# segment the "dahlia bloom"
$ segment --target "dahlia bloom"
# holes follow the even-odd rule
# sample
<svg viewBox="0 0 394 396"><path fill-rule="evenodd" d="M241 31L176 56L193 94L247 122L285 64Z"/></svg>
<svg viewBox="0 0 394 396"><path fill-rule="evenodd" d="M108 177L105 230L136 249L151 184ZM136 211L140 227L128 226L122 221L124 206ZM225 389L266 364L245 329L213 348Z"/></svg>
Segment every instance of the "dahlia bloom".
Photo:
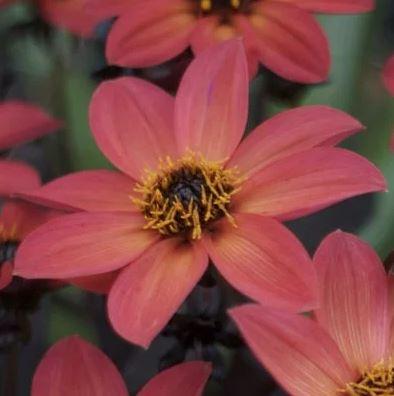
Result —
<svg viewBox="0 0 394 396"><path fill-rule="evenodd" d="M11 282L13 274L14 260L15 253L20 243L26 236L31 231L51 218L53 212L42 207L25 202L17 202L9 201L4 204L1 210L0 217L0 290L6 287Z"/></svg>
<svg viewBox="0 0 394 396"><path fill-rule="evenodd" d="M61 125L58 121L49 116L36 106L19 101L10 100L0 104L0 150L6 150L14 146L31 141L57 129ZM40 184L40 179L38 174L32 167L20 162L8 160L0 160L0 196L8 195L14 192L38 187Z"/></svg>
<svg viewBox="0 0 394 396"><path fill-rule="evenodd" d="M119 16L108 36L106 53L109 63L130 67L145 67L159 64L172 58L180 53L190 45L196 54L218 42L237 36L243 36L247 50L249 67L252 75L256 72L259 63L286 79L306 83L316 83L327 79L330 65L329 47L325 34L313 16L311 12L338 13L354 13L370 11L374 8L374 0L199 0L85 0L92 12L107 16Z"/></svg>
<svg viewBox="0 0 394 396"><path fill-rule="evenodd" d="M113 362L101 351L93 345L76 336L71 336L59 341L48 350L36 370L32 384L31 396L128 396L127 387ZM211 373L211 364L201 361L191 361L174 366L161 372L148 382L136 395L140 396L201 396L205 385Z"/></svg>
<svg viewBox="0 0 394 396"><path fill-rule="evenodd" d="M64 28L77 35L83 37L88 37L92 35L96 26L100 21L102 17L95 16L85 10L84 0L66 0L62 1L52 0L30 0L35 3L36 3L39 8L42 17L49 23L60 28ZM17 2L17 0L0 0L0 7Z"/></svg>
<svg viewBox="0 0 394 396"><path fill-rule="evenodd" d="M122 269L111 289L108 301L109 318L115 330L127 340L146 347L175 313L207 268L209 258L228 282L251 299L279 308L299 311L311 309L315 305L316 287L315 273L309 257L300 243L280 222L312 213L351 196L385 189L385 179L374 166L359 155L332 146L362 128L359 122L340 111L323 106L303 107L283 113L265 122L240 143L246 123L248 104L248 74L245 54L240 40L232 40L198 56L186 72L175 99L160 89L145 81L129 77L103 83L94 94L90 108L90 123L97 144L110 161L124 173L102 170L75 173L56 180L34 191L22 193L25 198L57 208L82 211L53 220L33 232L19 248L16 260L16 273L25 278L64 278L97 274Z"/></svg>
<svg viewBox="0 0 394 396"><path fill-rule="evenodd" d="M383 80L386 88L391 95L394 96L394 55L392 55L388 60L385 65L383 71Z"/></svg>
<svg viewBox="0 0 394 396"><path fill-rule="evenodd" d="M281 312L251 304L235 308L229 311L250 347L261 363L267 368L286 391L295 396L373 396L394 395L393 313L394 277L386 275L382 262L370 246L353 235L338 231L329 235L321 244L313 258L318 274L320 297L319 309L314 312L316 320L298 315Z"/></svg>

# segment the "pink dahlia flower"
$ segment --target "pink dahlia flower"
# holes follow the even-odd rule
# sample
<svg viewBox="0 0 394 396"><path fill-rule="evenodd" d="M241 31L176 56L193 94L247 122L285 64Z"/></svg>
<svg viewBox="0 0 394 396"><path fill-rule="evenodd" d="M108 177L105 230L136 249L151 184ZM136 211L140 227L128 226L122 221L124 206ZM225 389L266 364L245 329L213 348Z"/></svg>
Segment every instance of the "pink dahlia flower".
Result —
<svg viewBox="0 0 394 396"><path fill-rule="evenodd" d="M322 106L303 107L280 114L260 125L242 142L248 107L248 77L245 53L240 41L234 40L209 50L195 59L185 74L175 99L152 84L135 78L122 78L104 83L95 91L90 108L90 124L98 146L121 172L100 170L75 173L56 180L24 196L32 201L63 209L83 211L58 218L37 229L21 245L16 258L16 273L27 278L68 278L121 270L109 293L108 306L109 318L117 332L130 341L146 347L163 328L207 269L209 258L228 282L251 299L278 308L300 311L314 308L316 301L316 283L314 270L308 255L298 240L281 223L316 211L349 197L385 189L385 181L378 169L359 155L332 146L362 128L359 122L340 111Z"/></svg>
<svg viewBox="0 0 394 396"><path fill-rule="evenodd" d="M370 11L374 8L374 0L206 0L85 0L93 13L98 13L104 16L119 16L110 32L107 43L107 57L109 62L123 66L136 67L145 67L159 64L174 57L190 45L196 54L218 42L237 36L242 36L245 42L251 74L255 72L259 63L286 79L307 83L316 83L326 79L329 71L330 57L326 36L313 16L311 12L338 13L354 13Z"/></svg>
<svg viewBox="0 0 394 396"><path fill-rule="evenodd" d="M45 135L60 127L60 123L45 113L39 108L34 105L29 104L19 101L10 101L0 103L0 150L6 150L14 146L25 143ZM32 167L20 162L8 160L0 160L0 196L8 195L14 192L38 187L40 184L40 179L38 174Z"/></svg>
<svg viewBox="0 0 394 396"><path fill-rule="evenodd" d="M31 396L128 396L127 387L113 362L101 351L96 347L77 336L71 336L59 341L49 349L37 368L33 379ZM161 372L152 379L138 392L136 396L201 396L205 385L211 373L211 364L201 361L191 361L174 366Z"/></svg>
<svg viewBox="0 0 394 396"><path fill-rule="evenodd" d="M319 309L314 312L316 320L298 315L281 312L251 304L231 309L230 313L250 347L261 363L267 368L286 391L295 396L374 396L394 394L393 315L394 278L387 276L379 258L370 246L353 235L344 233L338 231L329 235L321 244L315 255L314 260L318 275L320 298Z"/></svg>

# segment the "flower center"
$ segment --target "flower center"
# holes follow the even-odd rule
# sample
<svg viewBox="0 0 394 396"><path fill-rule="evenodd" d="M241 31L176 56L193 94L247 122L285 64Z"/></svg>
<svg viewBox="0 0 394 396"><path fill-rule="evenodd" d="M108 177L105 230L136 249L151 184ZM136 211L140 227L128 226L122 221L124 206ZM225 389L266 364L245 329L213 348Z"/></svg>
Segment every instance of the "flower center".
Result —
<svg viewBox="0 0 394 396"><path fill-rule="evenodd" d="M223 163L204 160L202 156L190 152L175 162L169 158L161 162L157 172L148 172L147 176L133 190L140 195L132 200L141 210L147 222L145 229L154 229L166 236L184 234L193 239L199 239L202 234L202 229L214 221L225 216L235 226L234 220L229 212L231 197L238 191L241 180L238 176L236 169L224 169Z"/></svg>
<svg viewBox="0 0 394 396"><path fill-rule="evenodd" d="M347 384L346 388L343 392L349 396L394 396L394 367L391 362L387 366L383 363L379 363L373 367L370 371L364 373L358 382Z"/></svg>
<svg viewBox="0 0 394 396"><path fill-rule="evenodd" d="M197 0L199 4L199 8L201 12L205 13L209 13L217 11L227 11L225 10L234 11L238 11L242 6L251 0Z"/></svg>

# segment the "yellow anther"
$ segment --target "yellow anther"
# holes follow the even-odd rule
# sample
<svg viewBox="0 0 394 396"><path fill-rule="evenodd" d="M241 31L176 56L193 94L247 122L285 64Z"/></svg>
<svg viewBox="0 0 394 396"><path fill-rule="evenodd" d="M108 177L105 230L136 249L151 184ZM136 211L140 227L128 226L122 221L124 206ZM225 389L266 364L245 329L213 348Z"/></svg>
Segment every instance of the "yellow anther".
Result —
<svg viewBox="0 0 394 396"><path fill-rule="evenodd" d="M238 9L239 8L241 4L241 0L230 0L231 4L231 5L234 9Z"/></svg>
<svg viewBox="0 0 394 396"><path fill-rule="evenodd" d="M207 12L211 11L212 7L212 1L210 0L201 0L200 3L200 7L202 11Z"/></svg>
<svg viewBox="0 0 394 396"><path fill-rule="evenodd" d="M235 226L234 220L228 211L231 199L235 191L238 191L241 180L238 176L238 172L234 169L224 169L223 162L206 161L200 154L188 153L175 162L170 157L160 162L158 172L148 172L141 183L135 186L134 191L139 195L132 198L132 202L141 210L147 222L144 228L154 229L159 231L161 235L171 235L182 233L194 239L202 238L202 228L209 223L222 217L226 217Z"/></svg>

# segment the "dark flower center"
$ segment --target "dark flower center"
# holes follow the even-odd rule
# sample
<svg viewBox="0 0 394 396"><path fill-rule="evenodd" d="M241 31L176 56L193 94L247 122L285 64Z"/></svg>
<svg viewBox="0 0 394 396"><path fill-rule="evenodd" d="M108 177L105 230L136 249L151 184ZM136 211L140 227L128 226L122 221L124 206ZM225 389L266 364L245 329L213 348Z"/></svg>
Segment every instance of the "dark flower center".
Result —
<svg viewBox="0 0 394 396"><path fill-rule="evenodd" d="M10 241L5 241L0 243L0 265L7 261L12 261L14 260L16 251L19 245L19 241L9 240Z"/></svg>
<svg viewBox="0 0 394 396"><path fill-rule="evenodd" d="M193 240L201 237L202 227L226 215L230 222L235 222L229 212L229 208L232 195L237 192L240 181L234 169L224 169L221 163L208 161L191 153L174 162L170 159L162 163L157 172L151 172L135 189L139 196L133 198L133 202L140 208L147 222L145 228L158 230L162 235L174 235L186 232Z"/></svg>

